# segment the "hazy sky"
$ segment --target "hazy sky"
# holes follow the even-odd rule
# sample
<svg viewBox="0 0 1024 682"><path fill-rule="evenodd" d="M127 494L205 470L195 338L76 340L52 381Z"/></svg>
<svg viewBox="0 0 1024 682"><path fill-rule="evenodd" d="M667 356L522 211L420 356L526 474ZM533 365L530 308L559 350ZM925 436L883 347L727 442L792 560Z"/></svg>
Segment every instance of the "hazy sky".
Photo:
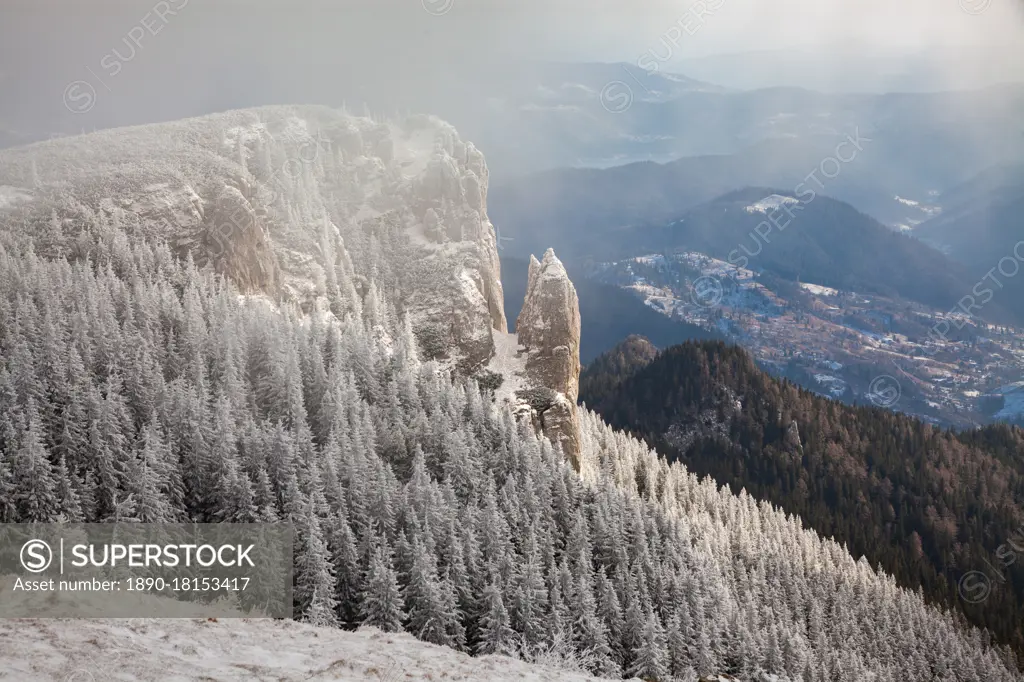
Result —
<svg viewBox="0 0 1024 682"><path fill-rule="evenodd" d="M997 73L1011 62L1024 63L1024 14L1019 0L278 0L0 0L0 134L5 130L89 128L171 118L262 103L307 102L334 104L342 97L391 105L431 106L431 97L470 71L494 71L495 80L503 76L493 64L501 60L550 59L634 62L649 49L671 54L670 62L696 55L807 46L824 60L841 58L847 70L864 57L961 45L1013 45L1013 53L991 60L990 70ZM96 91L97 105L84 116L70 114L62 98L80 96L86 86ZM817 56L799 68L815 68Z"/></svg>
<svg viewBox="0 0 1024 682"><path fill-rule="evenodd" d="M888 48L911 49L956 45L1020 44L1024 34L1024 18L1019 0L600 0L588 3L559 0L522 0L517 2L478 0L451 0L452 7L446 18L492 25L500 18L520 31L537 36L542 47L565 55L598 59L631 59L634 52L646 50L649 43L656 43L676 25L697 25L685 22L687 15L701 14L705 7L704 25L680 42L680 55L706 54L812 45L827 50L845 44L861 44Z"/></svg>

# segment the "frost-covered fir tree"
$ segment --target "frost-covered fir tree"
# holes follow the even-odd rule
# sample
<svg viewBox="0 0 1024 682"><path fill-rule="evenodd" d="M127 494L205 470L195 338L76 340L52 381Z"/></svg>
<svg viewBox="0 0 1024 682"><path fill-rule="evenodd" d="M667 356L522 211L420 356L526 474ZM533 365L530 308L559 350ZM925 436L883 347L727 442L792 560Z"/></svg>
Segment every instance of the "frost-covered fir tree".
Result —
<svg viewBox="0 0 1024 682"><path fill-rule="evenodd" d="M486 587L482 598L483 608L483 615L480 620L480 637L474 651L481 654L497 654L511 656L516 655L518 650L516 633L510 626L510 618L504 603L501 589L495 582Z"/></svg>
<svg viewBox="0 0 1024 682"><path fill-rule="evenodd" d="M361 624L376 627L386 632L394 632L401 631L406 617L403 607L403 600L396 573L392 565L391 553L382 540L372 551L363 582L363 590L360 600Z"/></svg>
<svg viewBox="0 0 1024 682"><path fill-rule="evenodd" d="M335 598L336 580L313 503L308 503L304 527L298 535L299 545L295 554L295 579L294 598L300 619L313 625L328 626L338 625L339 621L336 612L337 602Z"/></svg>

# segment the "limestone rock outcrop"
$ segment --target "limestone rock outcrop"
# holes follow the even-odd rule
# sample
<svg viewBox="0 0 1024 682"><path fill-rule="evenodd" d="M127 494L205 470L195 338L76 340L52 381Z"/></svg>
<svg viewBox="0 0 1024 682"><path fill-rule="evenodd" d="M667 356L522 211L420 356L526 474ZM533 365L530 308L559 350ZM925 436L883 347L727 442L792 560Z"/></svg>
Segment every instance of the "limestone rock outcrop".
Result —
<svg viewBox="0 0 1024 682"><path fill-rule="evenodd" d="M18 188L19 202L0 202L0 222L16 209L18 222L37 232L50 226L101 223L166 241L179 256L190 255L200 267L208 265L230 278L244 293L298 306L303 310L329 309L340 315L377 304L365 299L369 288L353 283L374 281L387 300L378 312L408 315L430 358L472 374L494 356L494 334L507 332L495 231L487 215L488 170L482 153L450 125L433 116L412 115L386 120L318 106L274 106L225 112L193 119L102 131L4 151L0 185ZM54 238L53 249L69 251L75 230ZM33 169L40 154L66 161Z"/></svg>
<svg viewBox="0 0 1024 682"><path fill-rule="evenodd" d="M279 285L278 263L273 252L264 219L241 191L233 186L225 186L211 205L201 235L200 248L193 250L199 264L206 262L213 264L216 270L233 280L243 291L277 293Z"/></svg>
<svg viewBox="0 0 1024 682"><path fill-rule="evenodd" d="M526 296L516 327L519 345L526 350L525 372L528 389L518 392L517 397L531 406L535 421L552 442L559 444L563 453L579 472L581 465L581 438L577 404L580 370L580 345L581 323L577 293L563 265L549 248L541 261L531 256Z"/></svg>

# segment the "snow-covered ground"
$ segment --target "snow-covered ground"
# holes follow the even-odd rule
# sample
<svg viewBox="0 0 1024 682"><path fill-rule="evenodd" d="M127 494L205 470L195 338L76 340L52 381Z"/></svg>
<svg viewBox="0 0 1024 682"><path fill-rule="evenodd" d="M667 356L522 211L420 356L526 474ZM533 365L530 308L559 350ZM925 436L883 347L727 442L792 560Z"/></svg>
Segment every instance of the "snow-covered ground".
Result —
<svg viewBox="0 0 1024 682"><path fill-rule="evenodd" d="M646 305L662 313L671 317L677 310L686 306L689 302L675 296L670 289L655 287L641 282L637 282L628 287L643 299Z"/></svg>
<svg viewBox="0 0 1024 682"><path fill-rule="evenodd" d="M101 682L155 680L162 682L259 680L287 682L327 680L346 682L492 681L497 682L579 682L596 679L587 675L562 671L498 656L474 658L450 649L421 642L406 634L389 634L370 627L352 633L332 628L318 628L288 620L194 620L172 619L60 620L7 620L0 620L0 679L15 682Z"/></svg>
<svg viewBox="0 0 1024 682"><path fill-rule="evenodd" d="M847 392L847 383L842 379L831 375L823 374L815 374L814 378L817 383L825 387L830 395L834 397L841 397Z"/></svg>
<svg viewBox="0 0 1024 682"><path fill-rule="evenodd" d="M1024 417L1024 382L1020 382L1000 388L997 392L1002 395L1004 399L1004 403L1003 407L994 417L998 419L1013 421Z"/></svg>
<svg viewBox="0 0 1024 682"><path fill-rule="evenodd" d="M837 290L832 288L814 284L802 282L798 285L805 290L817 296L834 296L838 294Z"/></svg>
<svg viewBox="0 0 1024 682"><path fill-rule="evenodd" d="M676 259L700 271L700 275L711 276L721 278L726 277L741 282L753 279L754 274L752 270L742 268L700 252L685 252L675 255Z"/></svg>
<svg viewBox="0 0 1024 682"><path fill-rule="evenodd" d="M772 194L751 205L746 206L745 210L750 213L760 213L767 214L778 209L784 205L789 204L799 204L798 200L794 198L776 194Z"/></svg>
<svg viewBox="0 0 1024 682"><path fill-rule="evenodd" d="M290 620L254 619L197 619L171 617L127 619L0 619L0 680L15 682L133 682L144 681L181 682L264 681L289 682L329 680L340 682L513 682L583 682L598 679L588 675L501 656L472 657L449 648L425 643L406 633L386 633L374 628L362 628L354 632L312 626ZM172 616L180 611L177 601L140 594L140 610ZM76 593L73 598L80 607L102 612L104 593ZM7 602L19 597L5 588L12 580L1 577L0 590Z"/></svg>
<svg viewBox="0 0 1024 682"><path fill-rule="evenodd" d="M12 186L0 185L0 208L13 204L17 201L30 198L29 194L23 190Z"/></svg>
<svg viewBox="0 0 1024 682"><path fill-rule="evenodd" d="M515 393L528 387L525 377L526 355L520 355L520 350L524 350L519 344L517 335L513 333L504 333L494 330L492 334L495 346L495 353L485 369L496 374L501 374L504 378L502 384L495 392L495 399L499 401L508 400L514 402L515 398Z"/></svg>

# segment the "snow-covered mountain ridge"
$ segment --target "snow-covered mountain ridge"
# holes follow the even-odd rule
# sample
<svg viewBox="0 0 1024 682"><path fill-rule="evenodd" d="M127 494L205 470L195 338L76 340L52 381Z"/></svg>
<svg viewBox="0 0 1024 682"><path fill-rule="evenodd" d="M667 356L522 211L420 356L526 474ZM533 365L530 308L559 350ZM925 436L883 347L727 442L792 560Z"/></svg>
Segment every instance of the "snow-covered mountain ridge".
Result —
<svg viewBox="0 0 1024 682"><path fill-rule="evenodd" d="M321 107L268 107L217 114L195 119L98 132L0 152L0 184L9 187L0 210L4 221L43 236L36 244L42 254L74 251L76 237L95 220L132 235L140 233L166 240L201 265L209 263L244 290L300 304L307 311L322 305L342 316L356 308L366 291L345 290L354 278L358 289L373 281L409 313L429 350L471 369L484 363L494 351L489 330L506 331L494 228L486 217L487 168L482 154L471 143L463 142L451 126L428 115L383 122Z"/></svg>

